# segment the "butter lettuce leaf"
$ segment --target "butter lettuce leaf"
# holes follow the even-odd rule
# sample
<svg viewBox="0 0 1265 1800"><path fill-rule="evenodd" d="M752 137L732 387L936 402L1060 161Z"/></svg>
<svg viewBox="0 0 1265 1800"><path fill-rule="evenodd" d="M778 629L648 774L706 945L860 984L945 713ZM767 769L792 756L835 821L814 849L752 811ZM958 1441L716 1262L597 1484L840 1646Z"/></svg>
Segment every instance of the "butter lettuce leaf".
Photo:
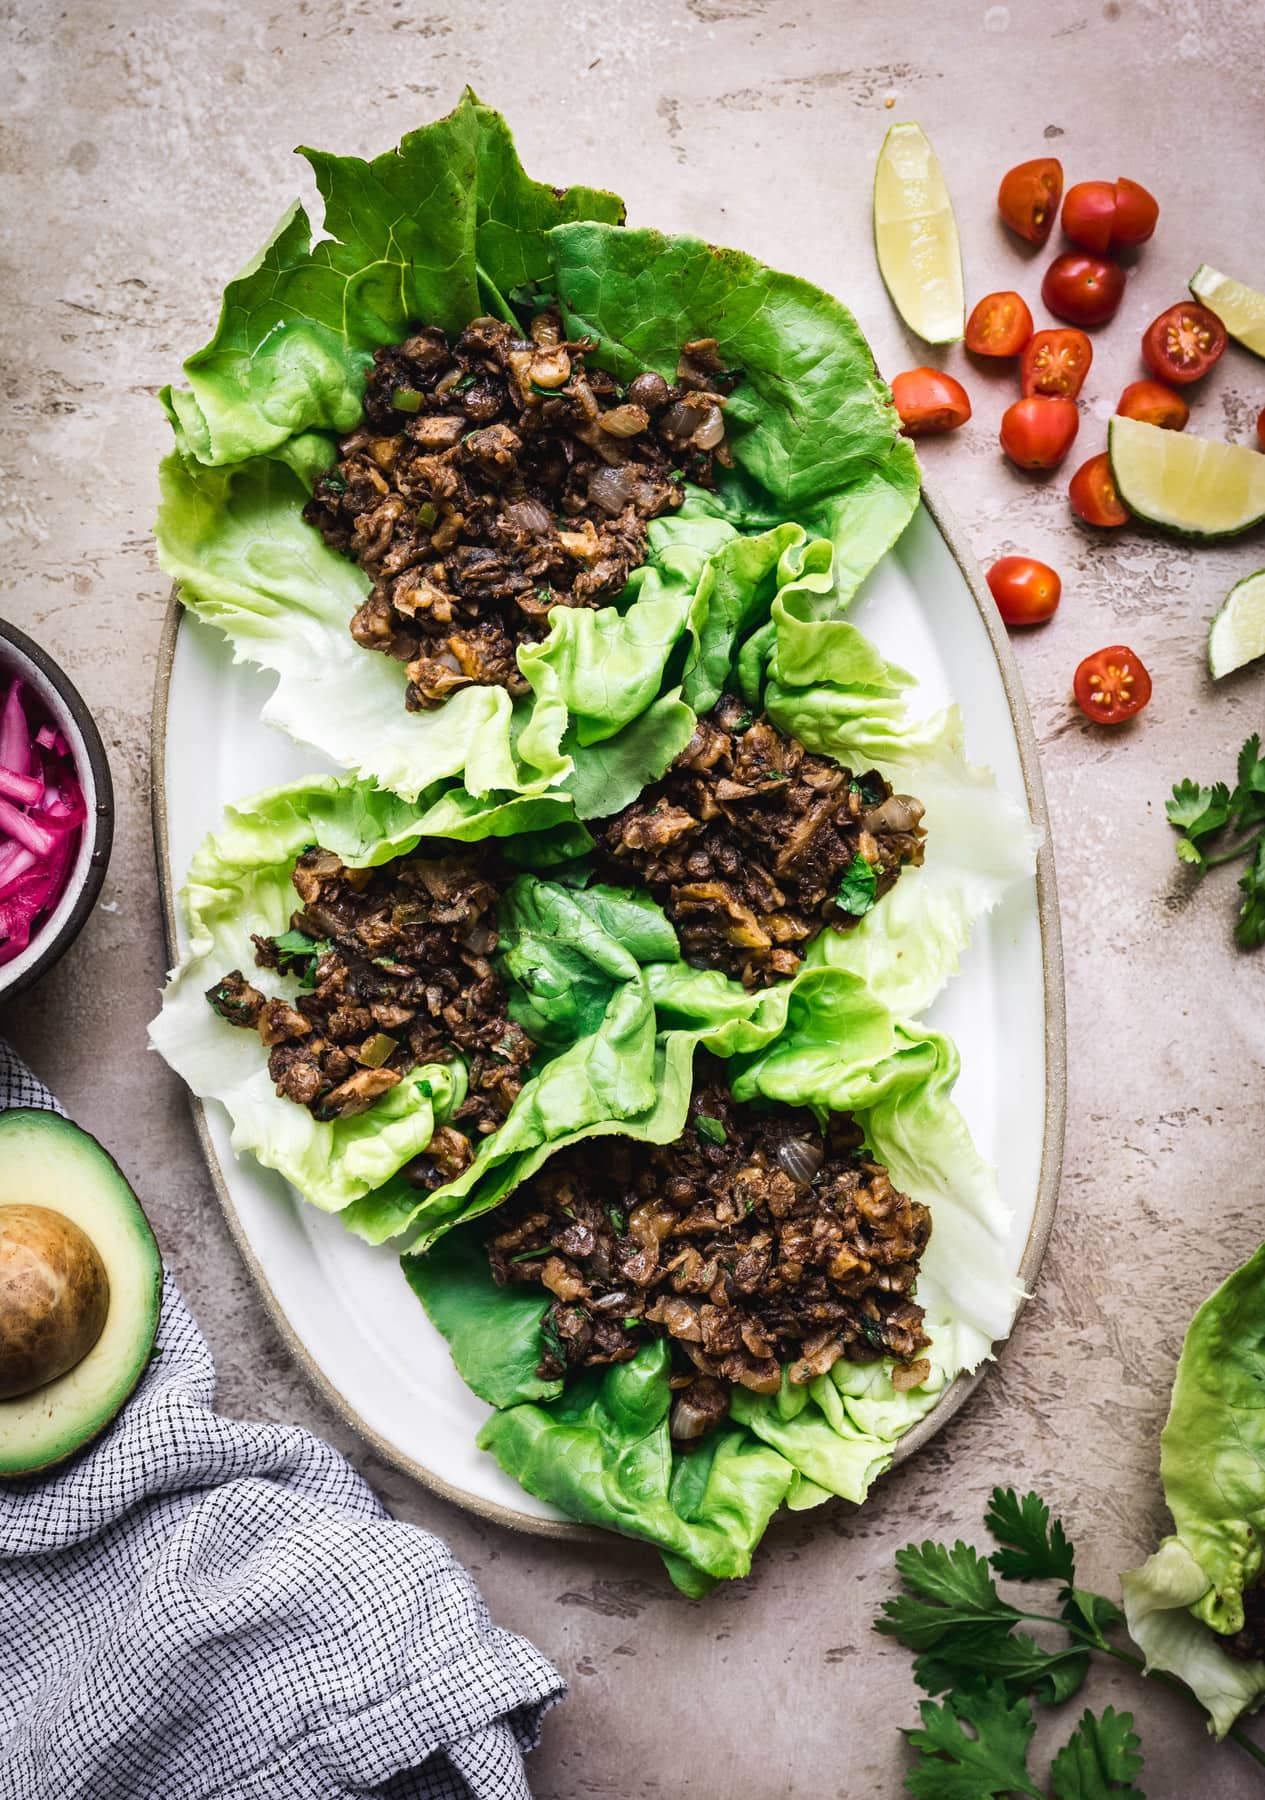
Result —
<svg viewBox="0 0 1265 1800"><path fill-rule="evenodd" d="M722 1454L704 1486L750 1466L742 1460L759 1445L780 1460L764 1466L745 1502L758 1515L780 1464L782 1486L774 1503L805 1508L837 1495L859 1502L890 1461L901 1435L931 1408L957 1373L975 1367L1009 1328L1021 1294L1007 1252L1008 1214L951 1098L958 1058L946 1038L898 1020L851 972L819 967L776 989L750 994L714 971L693 971L678 961L646 970L660 1024L652 1106L643 1114L606 1122L594 1129L657 1143L673 1143L684 1128L698 1047L727 1059L735 1098L852 1112L897 1185L932 1207L935 1222L918 1287L932 1341L927 1374L915 1389L897 1391L888 1364L840 1364L805 1388L784 1384L772 1398L735 1390ZM698 1453L673 1450L664 1424L670 1404L664 1347L641 1352L632 1413L624 1403L621 1369L586 1373L557 1396L509 1404L484 1426L480 1441L531 1492L582 1518L657 1544L676 1582L693 1594L718 1577L745 1572L752 1540L735 1524L739 1563L719 1561L710 1538L683 1532L679 1498L696 1479ZM484 1256L481 1294L475 1271L482 1249L459 1253L470 1280L469 1300L456 1305L444 1293L444 1264L428 1267L444 1232L477 1245L486 1187L458 1214L444 1201L418 1208L421 1236L403 1261L408 1277L451 1347L459 1372L486 1398L490 1391L479 1333L461 1317L465 1304L492 1336L497 1291ZM515 1361L510 1388L532 1377L544 1346L506 1316ZM557 1140L518 1165L520 1181L568 1140Z"/></svg>
<svg viewBox="0 0 1265 1800"><path fill-rule="evenodd" d="M376 866L448 831L460 840L531 830L534 814L544 829L514 840L520 860L536 849L542 869L549 870L559 841L550 828L553 797L495 803L476 816L468 795L439 792L422 807L361 783L326 776L270 791L227 811L223 827L200 846L180 898L189 943L164 992L162 1010L149 1029L152 1043L200 1097L221 1102L231 1118L233 1147L284 1175L314 1206L341 1214L349 1228L376 1243L406 1228L422 1198L397 1171L422 1151L465 1096L465 1071L460 1060L416 1068L364 1114L325 1122L275 1092L259 1035L221 1020L206 1001L205 991L228 972L242 968L263 992L293 994L295 978L255 967L252 935L275 936L286 930L297 899L289 877L297 854L317 842L355 866ZM498 903L498 924L514 951L510 1003L548 1038L502 1128L486 1137L461 1181L424 1198L433 1210L465 1206L467 1193L485 1183L497 1198L526 1154L652 1104L656 1048L653 1003L636 959L604 933L594 934L593 953L606 959L607 979L594 1006L578 1010L568 984L532 991L533 974L556 971L574 909L568 891L525 870L513 880ZM571 848L570 826L562 827L562 843Z"/></svg>
<svg viewBox="0 0 1265 1800"><path fill-rule="evenodd" d="M317 242L302 207L292 207L264 251L228 286L214 339L185 363L186 387L163 391L176 446L162 466L157 548L186 605L229 635L235 653L278 677L264 717L355 773L414 799L437 781L460 776L472 796L566 791L579 818L615 811L665 768L728 682L781 590L794 587L836 613L910 518L918 496L917 467L854 319L828 295L737 253L621 228L622 203L592 188L552 189L525 176L503 119L467 93L454 111L371 162L306 149L324 204L324 235ZM681 514L651 523L648 559L613 606L556 610L547 639L518 652L531 692L513 704L501 688L463 688L434 713L406 714L403 667L354 643L347 627L369 584L354 564L330 550L300 516L315 479L336 457L336 436L358 422L364 375L376 347L399 341L423 321L455 331L482 312L509 318L522 288L562 295L577 325L600 340L593 361L622 371L649 365L672 375L684 341L711 333L744 372L729 408L735 467L721 470L715 494L692 488Z"/></svg>
<svg viewBox="0 0 1265 1800"><path fill-rule="evenodd" d="M1160 1469L1165 1498L1177 1529L1143 1565L1122 1575L1127 1626L1152 1667L1177 1675L1191 1687L1210 1714L1210 1731L1220 1739L1243 1711L1255 1711L1265 1699L1265 1660L1246 1661L1228 1656L1220 1641L1244 1628L1244 1593L1260 1580L1265 1519L1265 1245L1206 1300L1189 1326L1178 1365L1169 1413L1161 1439Z"/></svg>

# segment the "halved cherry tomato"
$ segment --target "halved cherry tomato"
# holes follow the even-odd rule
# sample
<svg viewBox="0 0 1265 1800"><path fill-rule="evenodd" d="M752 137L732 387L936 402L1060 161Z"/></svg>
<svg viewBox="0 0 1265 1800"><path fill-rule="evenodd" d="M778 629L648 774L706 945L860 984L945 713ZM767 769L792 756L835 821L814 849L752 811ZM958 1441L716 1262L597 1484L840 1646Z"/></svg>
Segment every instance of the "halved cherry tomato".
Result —
<svg viewBox="0 0 1265 1800"><path fill-rule="evenodd" d="M1005 223L1022 238L1037 245L1047 241L1058 213L1063 187L1063 170L1058 158L1046 157L1024 162L1008 171L1000 184L998 206Z"/></svg>
<svg viewBox="0 0 1265 1800"><path fill-rule="evenodd" d="M1062 462L1076 436L1079 424L1079 414L1074 400L1060 397L1030 396L1015 402L1003 414L999 436L1004 453L1021 469L1052 469Z"/></svg>
<svg viewBox="0 0 1265 1800"><path fill-rule="evenodd" d="M1189 407L1179 394L1161 382L1149 380L1140 380L1126 385L1116 406L1116 413L1165 429L1183 430L1189 418Z"/></svg>
<svg viewBox="0 0 1265 1800"><path fill-rule="evenodd" d="M1109 456L1104 452L1089 459L1074 474L1069 485L1069 500L1073 511L1089 525L1105 528L1122 526L1128 522L1129 514L1121 502L1112 477Z"/></svg>
<svg viewBox="0 0 1265 1800"><path fill-rule="evenodd" d="M1100 257L1068 251L1055 258L1046 271L1041 289L1043 302L1055 315L1078 325L1092 326L1104 323L1114 316L1123 297L1126 278L1118 266Z"/></svg>
<svg viewBox="0 0 1265 1800"><path fill-rule="evenodd" d="M1078 183L1068 190L1063 204L1062 227L1067 237L1084 249L1101 254L1108 250L1135 246L1151 238L1158 219L1158 204L1146 189L1124 177L1113 183L1097 181Z"/></svg>
<svg viewBox="0 0 1265 1800"><path fill-rule="evenodd" d="M1142 662L1128 647L1117 645L1099 650L1083 660L1076 669L1073 684L1075 698L1085 716L1097 723L1114 725L1134 716L1146 706L1152 694L1152 682Z"/></svg>
<svg viewBox="0 0 1265 1800"><path fill-rule="evenodd" d="M1169 308L1154 320L1142 337L1142 356L1147 365L1160 380L1180 386L1188 385L1204 376L1221 357L1227 342L1226 328L1214 312L1194 301L1188 300Z"/></svg>
<svg viewBox="0 0 1265 1800"><path fill-rule="evenodd" d="M1067 192L1062 207L1062 228L1066 236L1084 249L1101 254L1106 252L1111 244L1117 201L1115 184L1103 181L1091 181L1074 184Z"/></svg>
<svg viewBox="0 0 1265 1800"><path fill-rule="evenodd" d="M1084 332L1076 328L1064 327L1037 331L1030 339L1024 349L1021 366L1022 393L1026 396L1041 395L1074 398L1079 394L1093 357L1092 343Z"/></svg>
<svg viewBox="0 0 1265 1800"><path fill-rule="evenodd" d="M1057 608L1061 597L1061 578L1051 567L1029 557L1013 555L1001 558L988 569L986 578L1002 618L1008 626L1024 626L1045 622Z"/></svg>
<svg viewBox="0 0 1265 1800"><path fill-rule="evenodd" d="M1154 234L1159 214L1158 203L1145 187L1126 178L1118 178L1116 182L1116 209L1111 241L1111 248L1131 248L1148 240Z"/></svg>
<svg viewBox="0 0 1265 1800"><path fill-rule="evenodd" d="M971 404L965 390L957 380L941 371L930 367L922 367L896 375L891 384L893 398L905 434L911 436L938 433L956 429L971 417Z"/></svg>
<svg viewBox="0 0 1265 1800"><path fill-rule="evenodd" d="M1256 428L1258 440L1263 451L1265 451L1265 408L1261 412L1258 416Z"/></svg>
<svg viewBox="0 0 1265 1800"><path fill-rule="evenodd" d="M1018 293L1010 290L988 294L975 305L967 324L965 334L966 348L978 355L1000 357L1014 356L1021 351L1033 332L1032 315L1026 303Z"/></svg>

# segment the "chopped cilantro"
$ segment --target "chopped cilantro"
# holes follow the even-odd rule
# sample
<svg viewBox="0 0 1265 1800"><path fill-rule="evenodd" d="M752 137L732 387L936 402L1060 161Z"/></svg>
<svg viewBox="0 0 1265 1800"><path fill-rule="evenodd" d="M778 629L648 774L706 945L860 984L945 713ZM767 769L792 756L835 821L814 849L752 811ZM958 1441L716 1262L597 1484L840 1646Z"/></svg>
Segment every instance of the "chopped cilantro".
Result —
<svg viewBox="0 0 1265 1800"><path fill-rule="evenodd" d="M843 912L858 916L864 915L874 906L877 883L875 868L857 853L845 871L836 894L836 903Z"/></svg>
<svg viewBox="0 0 1265 1800"><path fill-rule="evenodd" d="M635 1329L640 1325L641 1321L637 1316L629 1316L624 1318L623 1323L624 1328L630 1330Z"/></svg>
<svg viewBox="0 0 1265 1800"><path fill-rule="evenodd" d="M721 1121L709 1115L697 1114L694 1120L695 1127L700 1135L716 1145L724 1145L727 1141L727 1134Z"/></svg>
<svg viewBox="0 0 1265 1800"><path fill-rule="evenodd" d="M1175 849L1180 860L1195 868L1200 877L1216 865L1244 858L1248 860L1237 885L1243 895L1234 936L1241 948L1255 948L1265 941L1265 763L1258 734L1253 734L1243 744L1237 764L1237 783L1232 792L1225 781L1204 787L1188 779L1175 784L1165 810L1170 824L1181 833Z"/></svg>
<svg viewBox="0 0 1265 1800"><path fill-rule="evenodd" d="M542 1257L547 1256L553 1253L552 1245L546 1245L538 1248L525 1251L512 1256L509 1260L515 1264Z"/></svg>

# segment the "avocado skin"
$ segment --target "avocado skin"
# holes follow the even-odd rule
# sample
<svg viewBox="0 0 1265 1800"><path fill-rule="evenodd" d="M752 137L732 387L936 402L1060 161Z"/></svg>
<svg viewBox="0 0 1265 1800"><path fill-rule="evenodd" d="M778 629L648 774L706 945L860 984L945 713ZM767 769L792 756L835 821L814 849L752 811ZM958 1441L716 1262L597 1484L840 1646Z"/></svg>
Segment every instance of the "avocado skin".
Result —
<svg viewBox="0 0 1265 1800"><path fill-rule="evenodd" d="M83 1359L63 1375L28 1394L0 1401L0 1480L39 1473L73 1456L107 1427L136 1386L149 1360L158 1324L163 1272L159 1250L146 1216L117 1163L91 1135L54 1112L14 1108L0 1114L0 1204L40 1205L62 1212L78 1224L95 1245L109 1278L110 1304L102 1333Z"/></svg>

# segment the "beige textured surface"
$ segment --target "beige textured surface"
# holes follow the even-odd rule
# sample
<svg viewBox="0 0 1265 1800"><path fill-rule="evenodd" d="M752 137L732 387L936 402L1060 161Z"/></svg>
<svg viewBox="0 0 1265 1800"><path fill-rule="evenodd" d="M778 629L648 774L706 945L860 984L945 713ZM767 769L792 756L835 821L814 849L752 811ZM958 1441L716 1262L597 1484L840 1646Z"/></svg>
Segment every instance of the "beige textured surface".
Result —
<svg viewBox="0 0 1265 1800"><path fill-rule="evenodd" d="M1196 553L1137 533L1094 539L1071 524L1063 478L1023 479L1001 462L994 435L1011 380L948 354L976 401L973 423L926 453L984 562L1016 548L1044 554L1063 571L1066 598L1053 624L1018 645L1053 808L1069 972L1070 1124L1063 1202L1041 1288L1000 1365L949 1431L856 1511L841 1506L777 1529L752 1578L697 1607L674 1595L651 1556L631 1547L560 1548L473 1523L362 1456L304 1388L263 1317L211 1198L180 1090L143 1042L163 964L148 826L146 717L165 591L147 536L165 427L151 396L210 331L220 284L252 252L299 184L298 141L369 154L454 102L465 80L508 113L532 173L616 187L635 221L696 230L819 280L854 305L887 373L926 359L887 308L869 250L868 189L874 154L892 118L915 117L932 133L959 211L970 295L1013 284L1036 305L1040 266L1005 239L991 204L1001 169L1050 148L1075 178L1132 173L1161 199L1160 236L1139 257L1119 319L1097 338L1078 451L1094 452L1118 389L1136 375L1137 333L1203 259L1265 284L1260 197L1260 0L881 1L777 0L575 0L563 9L326 0L208 6L26 0L6 10L0 87L4 213L4 611L67 663L102 724L119 792L119 838L102 905L69 960L4 1021L19 1047L130 1172L216 1354L227 1411L304 1422L342 1442L396 1512L441 1531L479 1577L498 1620L533 1634L573 1684L532 1765L540 1800L896 1794L904 1756L896 1730L916 1713L907 1655L869 1634L898 1546L911 1534L977 1533L987 1489L999 1478L1036 1484L1059 1507L1082 1547L1081 1579L1107 1588L1162 1530L1155 1443L1181 1333L1198 1300L1261 1239L1259 1132L1265 963L1231 947L1232 874L1194 890L1177 868L1161 805L1173 778L1226 776L1243 735L1265 724L1265 667L1212 687L1202 667L1204 626L1232 581L1265 561L1260 540ZM1151 1798L1255 1795L1259 1774L1233 1747L1213 1752L1192 1714L1127 1677L1095 1676L1091 1701L1134 1706L1145 1738ZM1086 651L1123 638L1146 658L1157 686L1146 718L1114 739L1087 728L1067 700L1071 669ZM1265 366L1233 351L1195 397L1194 428L1246 441L1265 394Z"/></svg>

